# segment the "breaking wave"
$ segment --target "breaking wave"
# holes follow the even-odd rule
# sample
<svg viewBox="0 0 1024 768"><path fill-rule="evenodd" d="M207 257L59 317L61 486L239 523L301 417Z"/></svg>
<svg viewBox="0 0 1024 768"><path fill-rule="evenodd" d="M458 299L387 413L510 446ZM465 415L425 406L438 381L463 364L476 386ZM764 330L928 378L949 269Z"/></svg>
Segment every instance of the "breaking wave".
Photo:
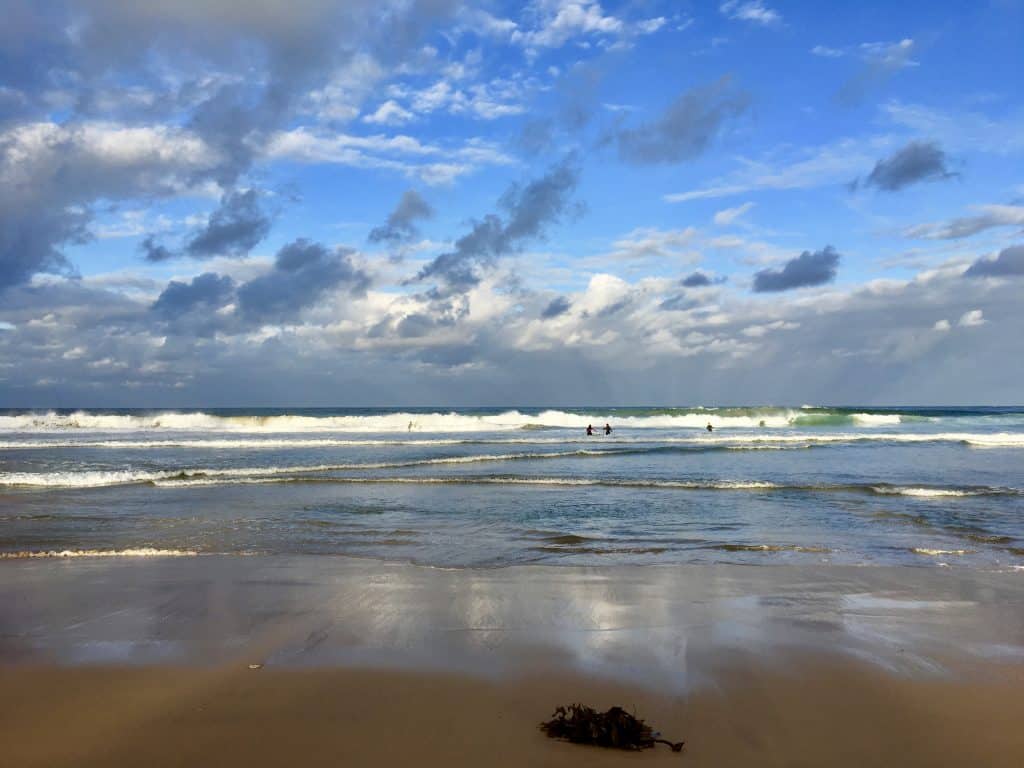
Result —
<svg viewBox="0 0 1024 768"><path fill-rule="evenodd" d="M614 423L618 428L641 429L702 429L709 423L716 428L778 428L826 425L873 427L899 425L905 417L899 414L866 413L838 410L809 412L802 409L770 408L729 408L725 409L613 409L576 412L552 409L532 413L510 410L500 413L466 413L457 411L422 413L402 411L376 414L316 415L292 414L262 415L227 415L202 412L167 412L140 414L109 414L80 411L61 413L55 411L0 415L0 432L43 432L67 430L116 431L175 431L287 433L320 432L427 433L447 433L566 428L583 430L588 424Z"/></svg>

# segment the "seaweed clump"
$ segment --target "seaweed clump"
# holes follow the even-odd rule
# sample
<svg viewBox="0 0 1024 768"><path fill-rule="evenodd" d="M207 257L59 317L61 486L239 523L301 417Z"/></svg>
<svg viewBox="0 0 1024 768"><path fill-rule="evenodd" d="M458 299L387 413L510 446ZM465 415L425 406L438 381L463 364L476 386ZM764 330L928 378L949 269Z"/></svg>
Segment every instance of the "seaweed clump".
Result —
<svg viewBox="0 0 1024 768"><path fill-rule="evenodd" d="M550 720L540 724L540 728L547 736L573 743L636 751L653 748L657 742L667 745L675 752L680 752L685 742L674 743L664 739L647 724L619 707L613 707L602 713L590 707L577 703L558 707Z"/></svg>

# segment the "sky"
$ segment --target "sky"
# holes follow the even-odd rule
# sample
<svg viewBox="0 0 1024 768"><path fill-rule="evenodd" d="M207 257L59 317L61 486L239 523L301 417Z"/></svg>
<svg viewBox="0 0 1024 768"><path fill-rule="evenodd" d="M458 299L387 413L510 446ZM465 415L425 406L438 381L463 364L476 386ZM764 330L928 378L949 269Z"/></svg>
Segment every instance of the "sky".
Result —
<svg viewBox="0 0 1024 768"><path fill-rule="evenodd" d="M822 3L791 0L455 2L451 0L74 0L5 0L0 37L0 407L459 406L625 404L1020 404L1024 373L1024 0Z"/></svg>

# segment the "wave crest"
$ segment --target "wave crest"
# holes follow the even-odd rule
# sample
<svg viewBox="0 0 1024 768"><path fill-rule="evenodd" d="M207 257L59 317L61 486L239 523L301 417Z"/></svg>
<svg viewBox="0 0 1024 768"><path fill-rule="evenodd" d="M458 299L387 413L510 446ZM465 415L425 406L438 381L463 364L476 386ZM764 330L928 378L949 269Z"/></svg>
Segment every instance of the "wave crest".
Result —
<svg viewBox="0 0 1024 768"><path fill-rule="evenodd" d="M166 412L146 414L108 414L79 411L65 414L54 411L0 416L0 432L43 432L69 430L107 431L176 431L284 433L322 432L430 433L523 430L558 428L583 430L589 424L599 425L608 422L620 428L637 429L703 429L708 423L717 428L781 428L818 425L887 426L901 423L901 415L829 411L811 414L799 409L771 408L738 408L725 410L693 409L651 409L635 415L613 411L575 412L551 409L534 414L511 410L496 414L461 413L457 411L426 413L396 412L373 415L221 415L203 412Z"/></svg>

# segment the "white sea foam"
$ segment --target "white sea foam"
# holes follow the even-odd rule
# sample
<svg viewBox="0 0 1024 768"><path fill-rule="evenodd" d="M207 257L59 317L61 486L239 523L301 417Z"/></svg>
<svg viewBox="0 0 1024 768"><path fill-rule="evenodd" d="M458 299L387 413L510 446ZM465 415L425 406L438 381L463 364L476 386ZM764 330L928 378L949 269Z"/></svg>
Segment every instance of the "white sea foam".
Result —
<svg viewBox="0 0 1024 768"><path fill-rule="evenodd" d="M913 548L912 551L916 554L929 556L962 555L969 554L972 550L958 549L953 550L945 549L921 548Z"/></svg>
<svg viewBox="0 0 1024 768"><path fill-rule="evenodd" d="M141 548L130 548L119 550L72 550L28 551L4 553L0 553L0 559L66 558L97 557L172 557L195 556L198 552L187 550L162 549L143 547Z"/></svg>
<svg viewBox="0 0 1024 768"><path fill-rule="evenodd" d="M884 426L897 425L901 423L902 419L900 415L888 414L855 413L851 417L854 423L863 426Z"/></svg>
<svg viewBox="0 0 1024 768"><path fill-rule="evenodd" d="M0 450L30 450L60 448L127 449L136 450L178 448L202 450L260 449L264 450L304 448L481 445L566 445L579 444L612 446L662 444L692 446L772 447L782 445L820 445L859 442L926 443L954 442L982 448L1024 448L1024 434L1004 433L871 433L858 432L836 433L767 433L756 431L741 433L716 433L685 437L658 435L595 437L478 437L471 438L366 439L248 436L235 438L123 439L99 440L85 438L69 439L19 439L0 441Z"/></svg>
<svg viewBox="0 0 1024 768"><path fill-rule="evenodd" d="M634 488L708 490L768 490L784 487L770 482L760 481L707 481L631 480L598 479L563 477L509 477L463 476L454 475L443 477L353 477L330 478L334 482L352 484L471 485L579 486L596 486ZM266 478L235 478L221 479L200 477L194 478L187 477L156 481L154 485L161 487L196 487L226 484L253 484L291 482L294 477Z"/></svg>
<svg viewBox="0 0 1024 768"><path fill-rule="evenodd" d="M259 478L285 475L292 476L341 471L358 471L407 468L421 466L579 457L595 457L603 455L620 455L621 451L574 450L561 452L494 454L431 458L403 461L249 467L175 469L162 471L138 470L107 471L103 470L65 471L42 473L12 472L0 474L0 486L86 488L176 480L198 479L215 482L227 478Z"/></svg>
<svg viewBox="0 0 1024 768"><path fill-rule="evenodd" d="M598 411L582 414L551 409L535 414L525 414L513 409L499 414L472 414L455 412L418 413L398 412L376 415L345 415L323 416L293 415L255 416L222 416L201 412L185 413L169 412L143 415L129 414L100 414L83 411L66 414L51 412L0 416L0 432L43 432L67 430L114 431L144 431L163 430L217 432L225 431L270 433L335 432L409 432L444 433L501 431L531 428L559 428L584 429L587 425L614 422L617 428L636 429L702 429L709 423L716 428L786 428L809 416L799 409L750 409L748 414L722 415L712 410L632 416ZM862 413L854 414L836 413L833 418L861 426L884 426L900 423L900 416Z"/></svg>
<svg viewBox="0 0 1024 768"><path fill-rule="evenodd" d="M972 489L968 490L962 489L952 489L921 487L872 486L872 491L884 495L896 495L926 498L961 497L982 495L995 492L996 489L982 490Z"/></svg>

